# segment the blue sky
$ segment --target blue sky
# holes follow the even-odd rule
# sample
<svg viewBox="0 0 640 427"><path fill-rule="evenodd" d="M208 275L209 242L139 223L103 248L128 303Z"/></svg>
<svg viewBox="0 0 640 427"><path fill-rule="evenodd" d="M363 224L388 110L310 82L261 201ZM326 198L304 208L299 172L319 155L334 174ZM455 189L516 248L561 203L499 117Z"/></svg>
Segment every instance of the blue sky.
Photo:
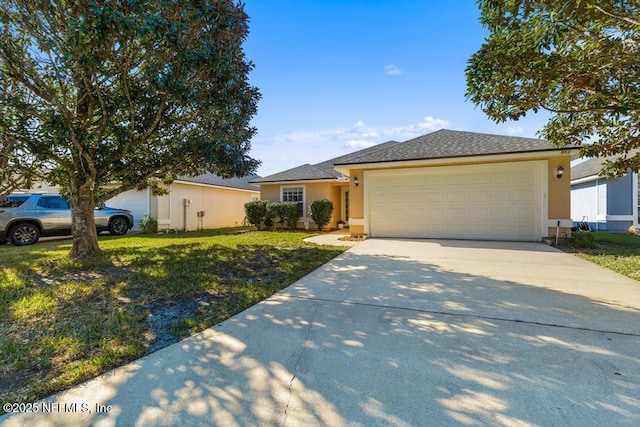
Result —
<svg viewBox="0 0 640 427"><path fill-rule="evenodd" d="M488 33L478 22L479 13L475 0L454 0L447 2L423 0L246 0L245 9L250 17L250 34L245 44L246 56L256 64L250 76L251 83L260 89L262 96L253 124L259 131L252 141L252 156L263 161L258 173L265 176L306 163L315 163L388 140L403 141L441 128L531 137L536 137L547 116L532 114L517 122L495 124L471 103L465 100L466 84L464 72L469 58L481 45Z"/></svg>

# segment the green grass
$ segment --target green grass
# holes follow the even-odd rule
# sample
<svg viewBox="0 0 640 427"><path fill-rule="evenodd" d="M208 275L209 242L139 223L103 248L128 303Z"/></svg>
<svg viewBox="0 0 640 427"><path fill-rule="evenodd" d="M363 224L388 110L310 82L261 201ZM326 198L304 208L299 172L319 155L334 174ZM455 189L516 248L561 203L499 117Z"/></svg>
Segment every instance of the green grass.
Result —
<svg viewBox="0 0 640 427"><path fill-rule="evenodd" d="M577 247L568 242L560 247L565 251L574 254L582 258L636 280L640 281L640 236L636 235L618 234L613 234L598 232L590 233L593 237L595 241L595 248Z"/></svg>
<svg viewBox="0 0 640 427"><path fill-rule="evenodd" d="M346 248L319 246L302 242L311 234L296 232L250 232L239 234L231 230L211 230L198 232L163 235L133 235L101 238L100 246L106 256L103 262L85 264L68 259L71 241L45 243L27 247L0 246L0 402L28 402L70 386L144 355L157 338L169 336L176 340L207 328L270 296L343 252ZM147 319L165 319L163 323L150 323Z"/></svg>

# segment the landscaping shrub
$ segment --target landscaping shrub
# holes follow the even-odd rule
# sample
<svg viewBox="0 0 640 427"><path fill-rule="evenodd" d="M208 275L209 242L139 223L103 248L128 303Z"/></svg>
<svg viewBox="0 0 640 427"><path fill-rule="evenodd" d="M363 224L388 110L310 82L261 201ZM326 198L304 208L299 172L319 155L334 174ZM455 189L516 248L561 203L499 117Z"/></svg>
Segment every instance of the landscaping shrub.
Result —
<svg viewBox="0 0 640 427"><path fill-rule="evenodd" d="M588 249L592 249L596 247L596 242L593 233L587 232L574 232L572 236L570 243L573 246L577 248Z"/></svg>
<svg viewBox="0 0 640 427"><path fill-rule="evenodd" d="M319 200L312 200L309 205L310 209L311 217L318 226L318 230L322 230L324 226L330 222L333 209L333 204L330 200L326 199Z"/></svg>
<svg viewBox="0 0 640 427"><path fill-rule="evenodd" d="M284 227L285 220L285 216L284 207L282 202L270 202L267 206L267 216L272 215L273 221L280 225L282 227Z"/></svg>
<svg viewBox="0 0 640 427"><path fill-rule="evenodd" d="M263 224L268 228L272 227L277 223L284 227L285 223L290 229L295 229L299 218L299 204L295 202L279 202L257 201L253 201L245 204L245 212L247 219L250 224L255 226L260 230Z"/></svg>
<svg viewBox="0 0 640 427"><path fill-rule="evenodd" d="M252 201L245 204L245 212L248 222L252 225L256 226L259 231L266 217L267 211L267 201L258 200L256 201Z"/></svg>
<svg viewBox="0 0 640 427"><path fill-rule="evenodd" d="M155 218L148 216L145 215L141 221L140 222L141 228L143 233L157 233L158 231L158 222Z"/></svg>
<svg viewBox="0 0 640 427"><path fill-rule="evenodd" d="M299 207L298 203L294 202L282 202L278 204L282 207L283 220L285 224L291 229L295 229L297 225L300 216L299 213Z"/></svg>
<svg viewBox="0 0 640 427"><path fill-rule="evenodd" d="M278 202L267 202L265 208L265 213L263 221L266 227L269 228L273 227L277 219L279 219L278 210Z"/></svg>

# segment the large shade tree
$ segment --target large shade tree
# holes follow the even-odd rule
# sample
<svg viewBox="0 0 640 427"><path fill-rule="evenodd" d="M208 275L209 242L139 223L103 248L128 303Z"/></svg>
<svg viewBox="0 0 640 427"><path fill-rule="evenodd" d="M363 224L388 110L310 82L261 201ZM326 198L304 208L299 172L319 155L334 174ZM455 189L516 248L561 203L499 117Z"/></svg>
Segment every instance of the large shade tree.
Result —
<svg viewBox="0 0 640 427"><path fill-rule="evenodd" d="M48 182L61 185L72 207L73 257L92 257L100 254L93 213L93 207L123 191L148 187L156 188L176 175L212 172L226 177L241 176L254 171L259 163L247 155L254 130L249 123L256 110L260 92L248 83L248 74L254 65L245 58L242 44L248 34L248 19L242 4L229 0L150 0L146 1L124 0L4 0L0 5L0 145L3 151L3 167L8 167L7 180L40 171Z"/></svg>
<svg viewBox="0 0 640 427"><path fill-rule="evenodd" d="M636 171L640 170L640 155L636 149L640 148L640 3L636 0L480 0L481 21L490 33L484 44L470 59L467 70L467 96L493 119L499 122L518 119L531 111L546 110L551 112L551 119L541 131L542 136L560 146L568 144L583 144L582 155L589 157L615 156L616 160L606 162L604 173L611 176L621 175L629 168Z"/></svg>

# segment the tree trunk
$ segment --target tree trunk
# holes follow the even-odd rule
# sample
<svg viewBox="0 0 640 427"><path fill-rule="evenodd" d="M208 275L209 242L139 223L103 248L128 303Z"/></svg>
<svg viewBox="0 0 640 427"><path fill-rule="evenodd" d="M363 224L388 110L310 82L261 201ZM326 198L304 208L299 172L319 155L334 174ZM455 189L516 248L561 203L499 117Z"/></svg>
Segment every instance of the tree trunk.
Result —
<svg viewBox="0 0 640 427"><path fill-rule="evenodd" d="M77 189L71 189L69 197L69 201L71 206L73 245L69 257L83 260L87 260L93 258L101 257L102 253L99 247L94 215L95 199L94 191L84 186Z"/></svg>

